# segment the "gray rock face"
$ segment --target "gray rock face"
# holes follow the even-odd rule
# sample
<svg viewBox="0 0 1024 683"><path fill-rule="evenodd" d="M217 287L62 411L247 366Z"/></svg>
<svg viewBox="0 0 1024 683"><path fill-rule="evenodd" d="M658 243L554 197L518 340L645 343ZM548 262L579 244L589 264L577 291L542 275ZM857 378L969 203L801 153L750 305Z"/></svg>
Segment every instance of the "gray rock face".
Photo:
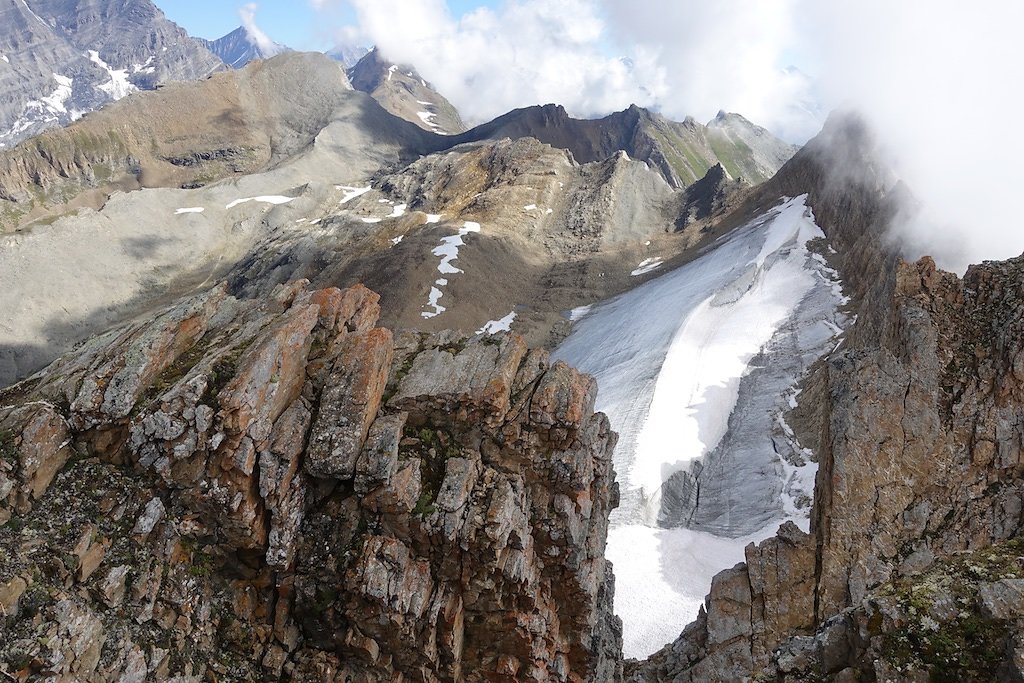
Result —
<svg viewBox="0 0 1024 683"><path fill-rule="evenodd" d="M354 66L365 56L371 51L368 48L354 45L341 44L326 52L327 56L341 63L347 69Z"/></svg>
<svg viewBox="0 0 1024 683"><path fill-rule="evenodd" d="M200 79L224 67L218 58L161 13L149 0L117 2L110 0L2 0L0 7L0 150L55 125L64 125L105 104L137 90L153 89L162 82Z"/></svg>

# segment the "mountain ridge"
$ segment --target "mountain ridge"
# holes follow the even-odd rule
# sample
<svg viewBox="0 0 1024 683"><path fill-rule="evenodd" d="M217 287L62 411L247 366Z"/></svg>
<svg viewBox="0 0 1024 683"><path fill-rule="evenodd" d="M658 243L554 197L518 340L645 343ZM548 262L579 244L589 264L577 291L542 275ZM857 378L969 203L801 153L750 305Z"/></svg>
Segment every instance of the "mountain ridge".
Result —
<svg viewBox="0 0 1024 683"><path fill-rule="evenodd" d="M109 0L5 0L0 6L0 53L5 56L0 66L0 148L7 147L55 125L64 125L108 102L137 89L149 90L167 81L201 79L224 67L218 58L166 17L150 0L128 0L116 3Z"/></svg>

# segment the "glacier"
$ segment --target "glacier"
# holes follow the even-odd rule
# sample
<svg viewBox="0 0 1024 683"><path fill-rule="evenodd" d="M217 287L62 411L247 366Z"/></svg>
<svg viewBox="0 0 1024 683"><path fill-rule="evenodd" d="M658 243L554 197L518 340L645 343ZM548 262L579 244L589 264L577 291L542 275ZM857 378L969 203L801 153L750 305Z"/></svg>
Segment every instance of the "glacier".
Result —
<svg viewBox="0 0 1024 683"><path fill-rule="evenodd" d="M615 611L623 619L625 655L644 658L676 638L684 626L695 617L715 573L743 560L743 547L773 535L780 524L790 519L806 531L816 465L811 452L800 446L783 415L797 403L797 384L811 363L834 349L836 338L848 322L842 310L845 300L835 272L807 243L825 238L803 196L790 199L718 240L686 264L613 299L598 303L575 321L571 332L553 355L598 378L597 409L606 413L621 436L613 458L622 491L620 506L612 515L607 554L616 571Z"/></svg>

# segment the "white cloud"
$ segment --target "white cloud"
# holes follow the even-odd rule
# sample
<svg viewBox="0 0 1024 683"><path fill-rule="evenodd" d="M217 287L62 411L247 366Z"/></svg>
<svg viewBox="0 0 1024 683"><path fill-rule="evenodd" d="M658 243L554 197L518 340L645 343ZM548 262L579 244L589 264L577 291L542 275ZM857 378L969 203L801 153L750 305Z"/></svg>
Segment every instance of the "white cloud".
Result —
<svg viewBox="0 0 1024 683"><path fill-rule="evenodd" d="M593 4L579 0L514 0L503 4L497 12L483 7L455 20L442 0L352 0L359 23L369 42L376 44L388 59L412 64L458 107L465 119L479 123L517 107L540 103L558 102L579 117L597 115L650 100L623 62L604 53L599 43L605 27Z"/></svg>
<svg viewBox="0 0 1024 683"><path fill-rule="evenodd" d="M281 47L268 37L258 26L255 21L255 16L259 6L255 3L247 3L238 9L238 13L243 26L250 40L256 44L265 57L269 57L277 54L281 51Z"/></svg>
<svg viewBox="0 0 1024 683"><path fill-rule="evenodd" d="M896 170L922 204L921 212L902 227L911 244L909 257L932 253L941 266L961 271L969 263L986 259L1011 257L1024 253L1024 232L1019 226L1024 138L1015 132L1015 121L1024 104L1019 72L1024 56L1018 29L1024 25L1024 3L987 0L971 3L949 0L892 2L863 0L854 3L807 3L803 10L808 27L806 41L809 51L821 59L821 85L828 100L835 105L849 104L863 113L890 154Z"/></svg>

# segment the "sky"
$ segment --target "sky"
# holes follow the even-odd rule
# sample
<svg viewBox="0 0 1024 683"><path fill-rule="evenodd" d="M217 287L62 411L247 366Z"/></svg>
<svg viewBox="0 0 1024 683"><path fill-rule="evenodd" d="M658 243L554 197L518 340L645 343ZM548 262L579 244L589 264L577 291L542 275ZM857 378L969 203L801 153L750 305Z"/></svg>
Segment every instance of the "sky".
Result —
<svg viewBox="0 0 1024 683"><path fill-rule="evenodd" d="M877 133L880 153L921 202L921 211L906 216L902 226L913 256L929 251L942 266L961 272L968 262L1024 253L1024 230L1015 227L1017 195L1024 184L1024 136L1015 132L1015 121L1024 106L1024 43L1017 34L1024 23L1024 3L1020 0L625 0L267 0L243 3L224 0L156 0L168 15L195 35L217 38L246 20L252 29L292 48L326 50L337 44L375 45L392 61L412 64L474 125L518 107L558 102L577 117L598 117L636 103L678 121L689 115L706 122L721 109L740 113L790 142L802 143L817 132L830 109L857 109Z"/></svg>
<svg viewBox="0 0 1024 683"><path fill-rule="evenodd" d="M188 30L191 35L213 40L220 37L242 25L241 16L247 5L255 5L255 23L274 41L298 50L327 51L336 45L338 28L355 25L356 14L347 2L292 0L263 0L258 2L229 0L153 0L155 4L171 19ZM486 2L476 0L454 0L448 4L452 12L459 15L478 7L495 7L501 0Z"/></svg>

